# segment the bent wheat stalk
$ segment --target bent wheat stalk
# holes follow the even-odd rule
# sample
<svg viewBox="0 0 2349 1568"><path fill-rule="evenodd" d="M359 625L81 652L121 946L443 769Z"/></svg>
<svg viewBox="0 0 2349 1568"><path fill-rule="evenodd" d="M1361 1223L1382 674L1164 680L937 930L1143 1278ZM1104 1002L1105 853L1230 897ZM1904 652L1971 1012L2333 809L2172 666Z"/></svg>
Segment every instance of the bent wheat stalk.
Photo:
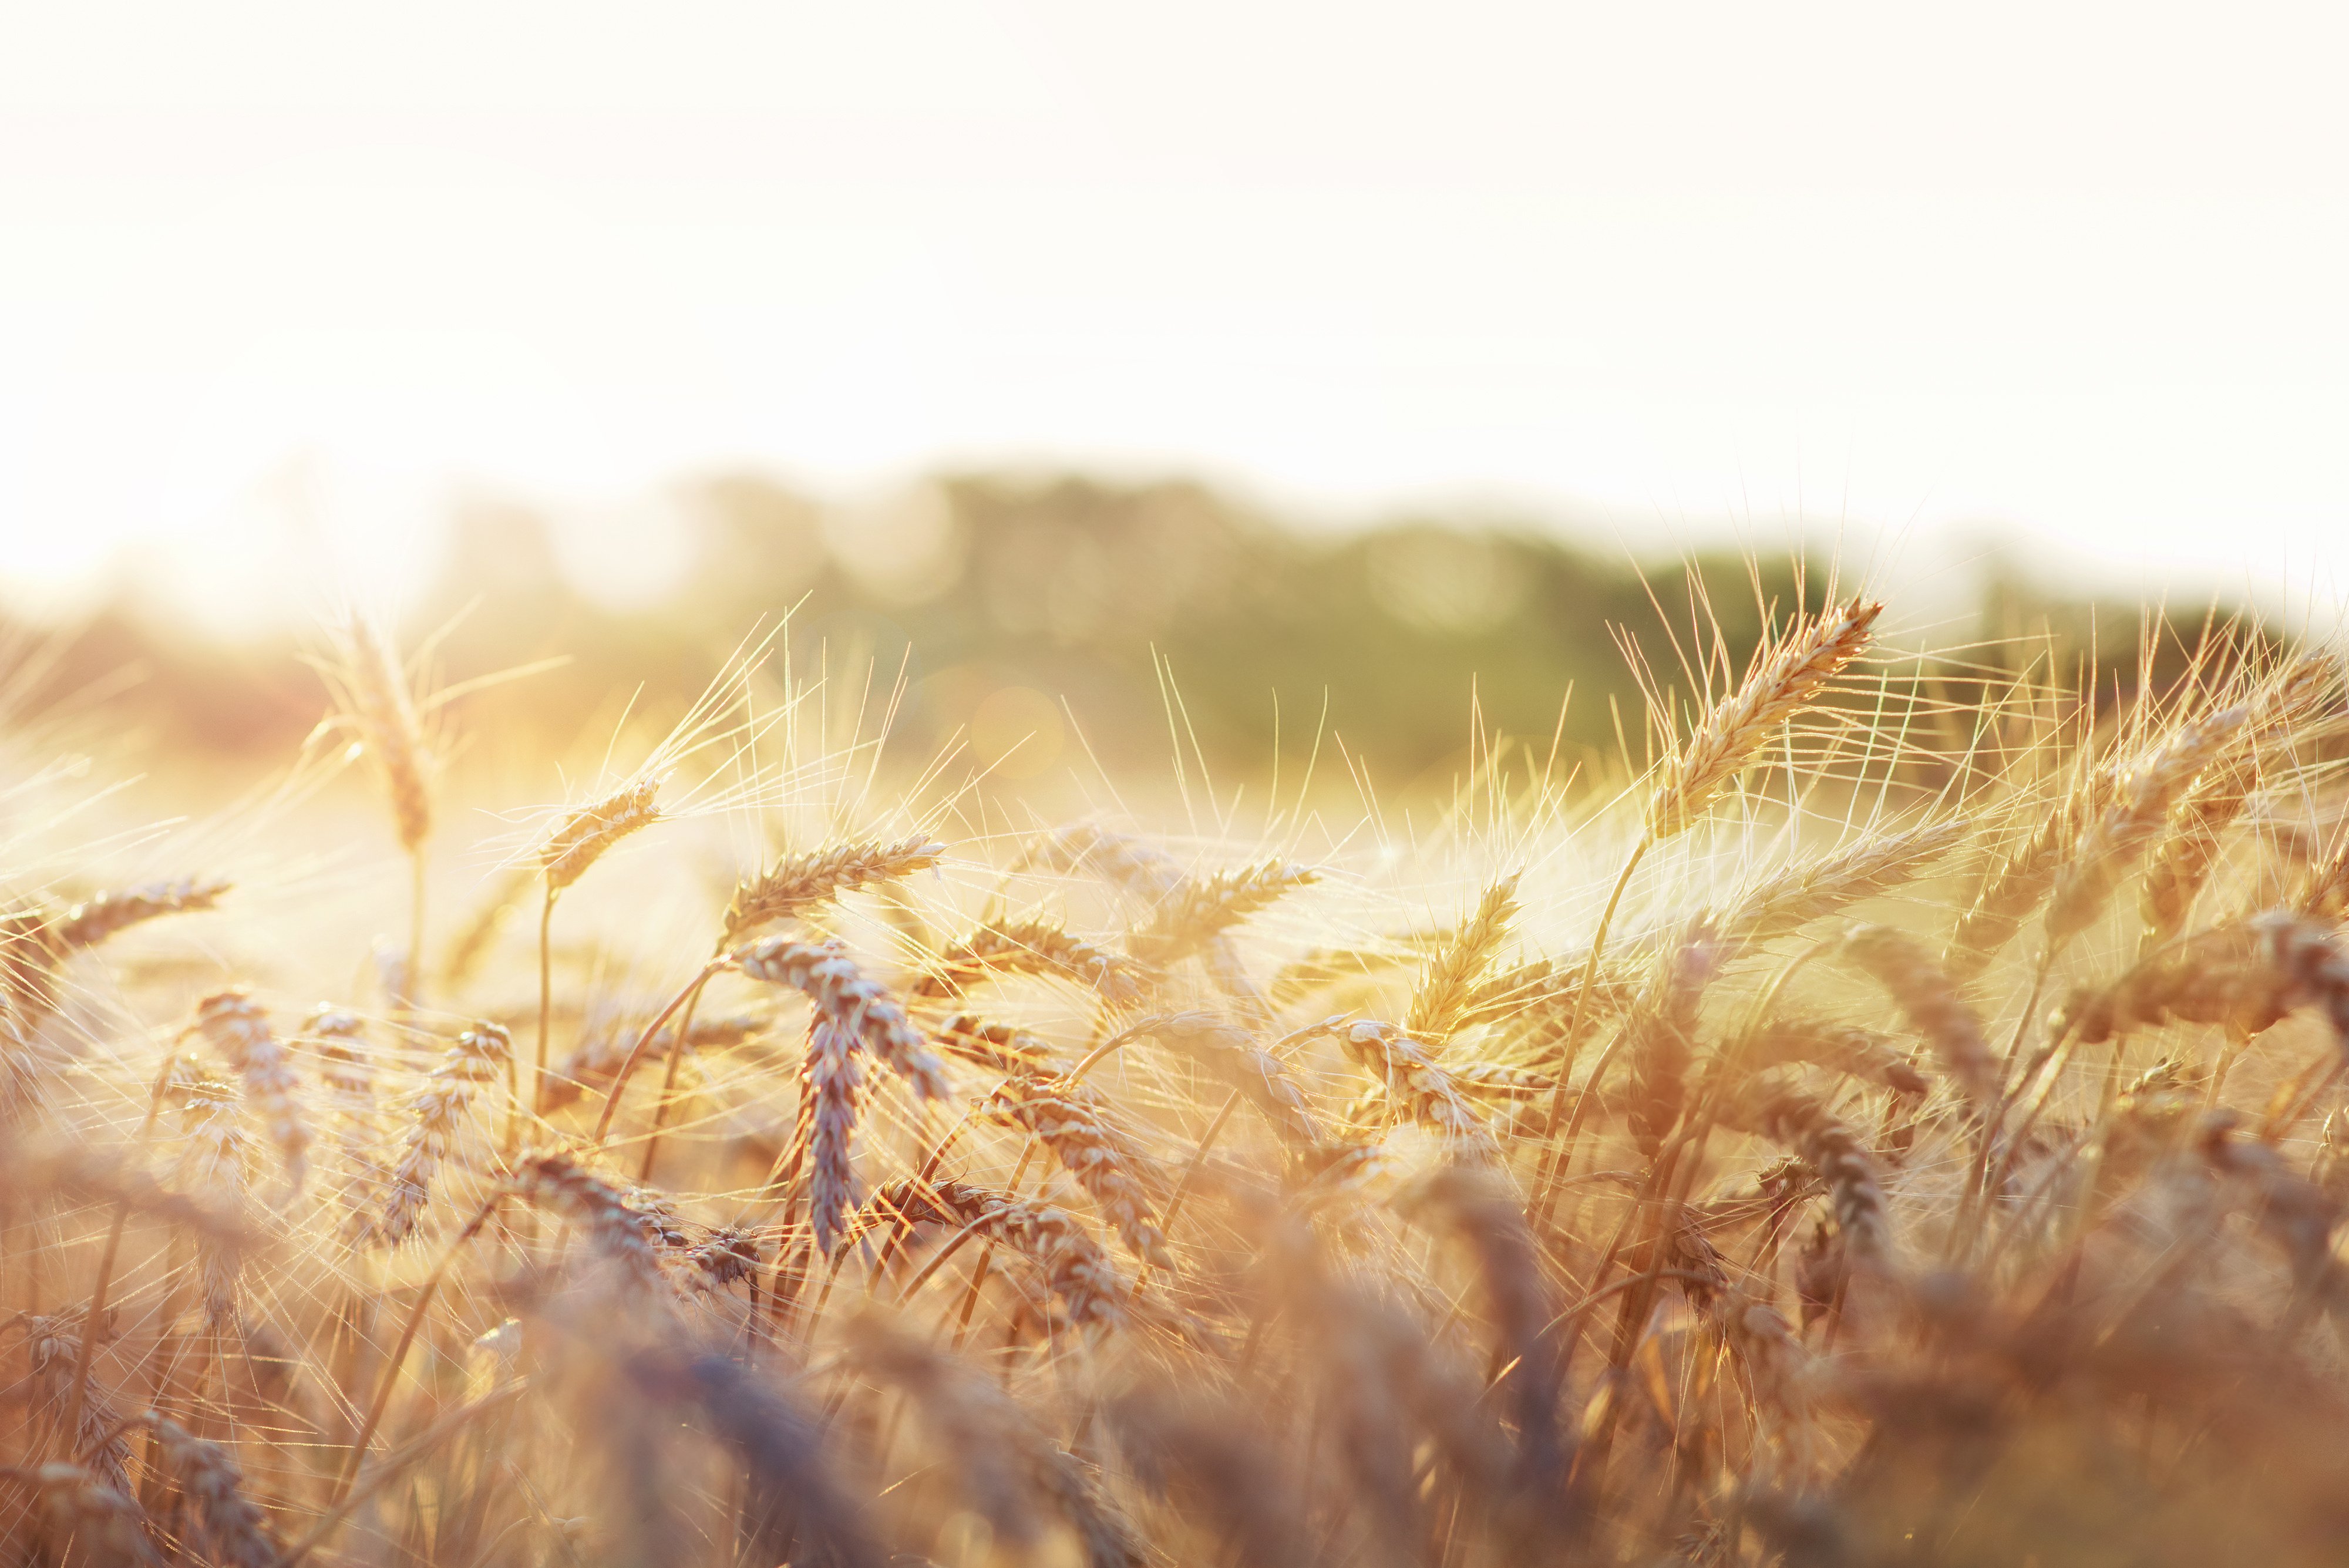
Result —
<svg viewBox="0 0 2349 1568"><path fill-rule="evenodd" d="M1779 727L1797 715L1866 649L1884 605L1860 597L1800 622L1756 657L1745 678L1670 754L1651 790L1642 832L1610 889L1587 956L1567 1033L1548 1116L1553 1126L1564 1121L1568 1077L1579 1047L1583 1018L1615 914L1639 865L1654 845L1693 827L1709 804L1751 761ZM1571 1162L1572 1138L1562 1136L1547 1150L1529 1213L1547 1214L1554 1198L1557 1180Z"/></svg>

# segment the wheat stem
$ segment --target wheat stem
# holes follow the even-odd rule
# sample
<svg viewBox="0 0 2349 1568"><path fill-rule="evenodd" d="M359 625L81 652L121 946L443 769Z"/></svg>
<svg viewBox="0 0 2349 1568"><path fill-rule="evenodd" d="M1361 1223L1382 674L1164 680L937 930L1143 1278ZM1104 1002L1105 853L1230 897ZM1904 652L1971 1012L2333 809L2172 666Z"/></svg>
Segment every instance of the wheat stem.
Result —
<svg viewBox="0 0 2349 1568"><path fill-rule="evenodd" d="M706 968L689 991L675 1028L671 1031L669 1049L664 1076L655 1103L653 1119L636 1176L640 1185L650 1184L655 1164L699 997L704 987L718 971Z"/></svg>
<svg viewBox="0 0 2349 1568"><path fill-rule="evenodd" d="M409 1465L430 1451L437 1444L488 1411L529 1391L528 1380L519 1379L442 1415L417 1437L388 1455L366 1476L365 1481L353 1485L331 1504L303 1539L285 1550L271 1568L295 1568L319 1548L349 1516Z"/></svg>
<svg viewBox="0 0 2349 1568"><path fill-rule="evenodd" d="M112 1277L130 1209L127 1197L117 1201L86 1311L65 1416L59 1429L72 1463L79 1460L72 1454L80 1426L98 1339L100 1333ZM176 1050L166 1052L150 1095L150 1102L135 1142L142 1147L150 1136L159 1118L178 1061Z"/></svg>
<svg viewBox="0 0 2349 1568"><path fill-rule="evenodd" d="M411 1014L424 1006L426 908L428 876L426 840L420 839L409 848L410 873L410 920L405 981L400 1006L403 1013Z"/></svg>
<svg viewBox="0 0 2349 1568"><path fill-rule="evenodd" d="M708 981L730 964L730 959L724 957L713 959L694 979L678 992L665 1007L642 1031L614 1077L591 1139L600 1148L607 1135L618 1104L632 1074L648 1050L655 1036L670 1016L698 995Z"/></svg>
<svg viewBox="0 0 2349 1568"><path fill-rule="evenodd" d="M558 891L549 877L543 902L538 945L539 1001L534 1062L530 1101L534 1113L547 1069L551 1027L552 996L551 968L551 923ZM513 1132L510 1126L505 1152L513 1153Z"/></svg>
<svg viewBox="0 0 2349 1568"><path fill-rule="evenodd" d="M1593 937L1578 986L1548 1113L1550 1125L1555 1127L1564 1114L1569 1075L1580 1045L1580 1034L1587 1002L1593 987L1611 924L1629 884L1655 839L1651 833L1637 842L1614 882ZM1529 1217L1546 1214L1555 1198L1557 1177L1570 1165L1573 1131L1569 1130L1546 1148L1533 1201L1527 1210ZM1575 1121L1579 1123L1581 1107L1578 1105Z"/></svg>
<svg viewBox="0 0 2349 1568"><path fill-rule="evenodd" d="M372 1438L385 1415L407 1354L427 1314L435 1293L461 1251L487 1224L507 1194L502 1185L485 1202L452 1241L422 1286L383 1370L366 1417L352 1441L331 1495L330 1508L340 1504L347 1496Z"/></svg>

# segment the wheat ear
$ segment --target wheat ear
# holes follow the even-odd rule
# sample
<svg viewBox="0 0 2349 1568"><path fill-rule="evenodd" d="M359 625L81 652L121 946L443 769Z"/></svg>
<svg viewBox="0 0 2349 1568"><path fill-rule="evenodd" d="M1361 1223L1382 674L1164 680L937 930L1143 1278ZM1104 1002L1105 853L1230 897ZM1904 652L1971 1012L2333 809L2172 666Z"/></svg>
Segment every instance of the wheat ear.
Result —
<svg viewBox="0 0 2349 1568"><path fill-rule="evenodd" d="M1777 729L1804 710L1867 648L1883 605L1856 597L1849 604L1803 620L1757 654L1746 676L1669 755L1651 791L1643 830L1610 888L1587 956L1563 1041L1562 1058L1548 1115L1551 1125L1565 1123L1568 1077L1580 1045L1584 1018L1615 914L1635 872L1652 846L1692 827L1719 792L1747 765ZM1536 1186L1532 1212L1548 1211L1557 1179L1573 1158L1570 1134L1557 1138L1547 1151Z"/></svg>
<svg viewBox="0 0 2349 1568"><path fill-rule="evenodd" d="M1669 838L1694 826L1715 795L1751 762L1779 727L1814 701L1868 646L1883 605L1858 597L1802 620L1757 655L1741 684L1713 708L1667 761L1651 794L1647 818L1647 836L1656 839Z"/></svg>
<svg viewBox="0 0 2349 1568"><path fill-rule="evenodd" d="M1681 1118L1687 1097L1687 1075L1696 1051L1698 1021L1704 991L1721 963L1723 950L1709 920L1696 919L1661 962L1627 1019L1620 1049L1628 1054L1631 1093L1630 1118L1636 1143L1652 1159Z"/></svg>
<svg viewBox="0 0 2349 1568"><path fill-rule="evenodd" d="M2178 801L2149 858L2141 889L2140 912L2146 929L2141 946L2148 950L2184 929L2195 900L2217 864L2224 834L2250 804L2257 781L2256 753L2261 742L2278 734L2290 742L2332 697L2337 673L2332 660L2312 657L2293 660L2251 698L2249 717L2203 777Z"/></svg>
<svg viewBox="0 0 2349 1568"><path fill-rule="evenodd" d="M410 927L403 1001L412 1005L422 980L428 841L432 825L431 780L437 764L409 681L390 644L366 617L354 613L344 622L339 663L329 671L329 684L356 723L361 745L373 757L387 786L398 838L411 865Z"/></svg>
<svg viewBox="0 0 2349 1568"><path fill-rule="evenodd" d="M240 1126L238 1098L227 1084L207 1074L197 1074L178 1087L182 1096L182 1133L186 1139L180 1166L181 1183L234 1211L242 1208L246 1193L248 1153L253 1137ZM207 1327L220 1329L236 1321L244 1255L243 1251L200 1235L196 1251Z"/></svg>
<svg viewBox="0 0 2349 1568"><path fill-rule="evenodd" d="M1491 968L1520 909L1516 896L1521 874L1512 873L1491 883L1482 893L1476 911L1431 959L1405 1014L1403 1028L1410 1035L1441 1048L1459 1027L1476 984Z"/></svg>
<svg viewBox="0 0 2349 1568"><path fill-rule="evenodd" d="M1881 1085L1899 1096L1919 1097L1930 1092L1931 1083L1883 1035L1859 1026L1831 1023L1816 1018L1777 1015L1749 1037L1744 1049L1743 1066L1757 1069L1789 1062L1807 1063Z"/></svg>
<svg viewBox="0 0 2349 1568"><path fill-rule="evenodd" d="M1026 920L1007 925L982 927L945 953L912 987L914 995L934 999L959 997L971 985L992 975L1046 974L1091 990L1114 1006L1131 1002L1142 993L1146 971L1132 958L1085 940L1046 920Z"/></svg>
<svg viewBox="0 0 2349 1568"><path fill-rule="evenodd" d="M24 1314L15 1321L24 1330L30 1382L38 1397L37 1415L68 1463L91 1465L105 1483L128 1493L129 1449L121 1417L108 1391L89 1377L90 1348L110 1334L111 1317L94 1297L88 1307L49 1314Z"/></svg>
<svg viewBox="0 0 2349 1568"><path fill-rule="evenodd" d="M1228 929L1294 889L1318 882L1320 873L1312 867L1268 860L1262 864L1218 871L1204 877L1186 878L1163 896L1151 924L1134 932L1127 946L1137 959L1162 968L1201 950Z"/></svg>
<svg viewBox="0 0 2349 1568"><path fill-rule="evenodd" d="M94 1279L85 1316L85 1331L77 1353L62 1429L69 1435L80 1431L84 1405L89 1396L96 1337L88 1325L105 1323L108 1301L122 1239L133 1205L127 1194L118 1199ZM175 1052L167 1052L152 1087L145 1113L132 1147L143 1147L150 1137L163 1107L177 1065ZM121 1483L127 1491L127 1476Z"/></svg>
<svg viewBox="0 0 2349 1568"><path fill-rule="evenodd" d="M809 998L814 1008L857 1044L906 1080L919 1097L931 1100L946 1099L950 1090L942 1063L886 988L865 977L838 944L803 942L778 937L762 940L735 951L731 961L746 977L798 990Z"/></svg>
<svg viewBox="0 0 2349 1568"><path fill-rule="evenodd" d="M874 1195L873 1208L899 1216L906 1224L935 1223L968 1230L1040 1265L1050 1291L1062 1302L1071 1323L1080 1327L1123 1325L1135 1304L1133 1287L1099 1243L1066 1210L969 1183L951 1179L923 1182L902 1180L885 1187Z"/></svg>
<svg viewBox="0 0 2349 1568"><path fill-rule="evenodd" d="M2288 981L2293 1004L2314 1004L2324 1013L2345 1056L2349 1056L2349 954L2344 954L2336 940L2325 929L2286 913L2273 913L2253 921L2271 965Z"/></svg>
<svg viewBox="0 0 2349 1568"><path fill-rule="evenodd" d="M2219 711L2178 730L2118 781L2116 803L2090 825L2071 857L2069 869L2055 887L2044 919L2052 952L2093 923L2110 895L2161 827L2176 801L2224 752L2248 718L2249 709L2240 704Z"/></svg>
<svg viewBox="0 0 2349 1568"><path fill-rule="evenodd" d="M23 1478L37 1487L57 1544L72 1542L77 1549L74 1560L89 1562L98 1568L160 1568L161 1561L149 1537L147 1515L129 1493L128 1483L101 1477L77 1464L50 1463L33 1467L0 1467L0 1475Z"/></svg>
<svg viewBox="0 0 2349 1568"><path fill-rule="evenodd" d="M307 1168L307 1150L313 1138L299 1099L299 1083L287 1051L271 1031L265 1012L241 989L209 995L199 1005L197 1024L207 1040L242 1079L247 1098L264 1114L270 1139L281 1153L290 1186L297 1192L305 1183Z"/></svg>
<svg viewBox="0 0 2349 1568"><path fill-rule="evenodd" d="M1138 1170L1139 1149L1108 1123L1105 1106L1082 1085L1023 1074L1009 1079L990 1095L986 1106L991 1116L1029 1131L1053 1154L1112 1222L1128 1251L1163 1271L1174 1267Z"/></svg>
<svg viewBox="0 0 2349 1568"><path fill-rule="evenodd" d="M1721 1115L1725 1125L1761 1136L1799 1154L1826 1185L1849 1257L1875 1267L1890 1268L1897 1264L1889 1208L1873 1160L1855 1131L1830 1113L1823 1102L1790 1085L1754 1080L1725 1100Z"/></svg>
<svg viewBox="0 0 2349 1568"><path fill-rule="evenodd" d="M1789 935L1854 903L1883 894L1928 872L1935 861L1963 837L1969 826L1964 819L1951 818L1868 837L1841 851L1786 867L1753 888L1721 922L1723 945L1733 953Z"/></svg>
<svg viewBox="0 0 2349 1568"><path fill-rule="evenodd" d="M1154 1037L1194 1055L1244 1095L1294 1148L1313 1148L1320 1143L1320 1128L1304 1089L1279 1060L1262 1047L1246 1027L1214 1013L1194 1011L1147 1018L1132 1024L1117 1039Z"/></svg>
<svg viewBox="0 0 2349 1568"><path fill-rule="evenodd" d="M569 1153L560 1150L526 1151L516 1163L508 1182L509 1189L523 1200L583 1226L591 1251L616 1267L632 1285L658 1290L666 1283L655 1249L647 1237L641 1214L629 1207L619 1189L584 1167Z"/></svg>
<svg viewBox="0 0 2349 1568"><path fill-rule="evenodd" d="M409 1103L409 1120L400 1153L388 1178L385 1208L374 1235L385 1245L397 1245L408 1237L429 1205L433 1179L452 1151L476 1092L512 1068L512 1046L510 1034L502 1027L485 1021L460 1033Z"/></svg>
<svg viewBox="0 0 2349 1568"><path fill-rule="evenodd" d="M1010 1025L984 1019L970 1012L959 1012L945 1020L932 1039L946 1054L1004 1075L1028 1073L1048 1075L1053 1054L1050 1044L1039 1037Z"/></svg>
<svg viewBox="0 0 2349 1568"><path fill-rule="evenodd" d="M1464 1089L1433 1056L1427 1045L1392 1024L1365 1019L1345 1026L1338 1036L1349 1056L1377 1078L1388 1097L1401 1106L1413 1121L1439 1134L1481 1159L1495 1158L1498 1150L1490 1129L1474 1108Z"/></svg>
<svg viewBox="0 0 2349 1568"><path fill-rule="evenodd" d="M1506 1396L1518 1432L1516 1488L1536 1507L1562 1503L1574 1458L1574 1432L1558 1419L1565 1395L1567 1366L1557 1312L1542 1274L1535 1242L1519 1205L1495 1172L1452 1165L1421 1178L1397 1196L1397 1205L1409 1214L1438 1221L1456 1233L1475 1253L1494 1323L1497 1357L1515 1366Z"/></svg>
<svg viewBox="0 0 2349 1568"><path fill-rule="evenodd" d="M63 952L72 952L96 947L134 925L170 915L211 910L233 885L219 878L182 878L178 880L143 884L119 891L104 892L72 907L54 928L55 941Z"/></svg>
<svg viewBox="0 0 2349 1568"><path fill-rule="evenodd" d="M661 781L657 775L636 779L604 796L564 814L554 822L536 853L544 889L539 940L540 1002L535 1056L529 1104L535 1105L538 1087L546 1075L552 1002L551 965L551 923L555 902L563 891L578 881L600 857L622 838L661 819L656 798ZM512 1143L512 1127L506 1143Z"/></svg>
<svg viewBox="0 0 2349 1568"><path fill-rule="evenodd" d="M1833 950L1842 961L1868 973L1899 1004L1913 1027L1931 1044L1943 1064L1971 1104L1985 1110L1998 1093L1998 1069L1983 1037L1980 1017L1958 992L1946 971L1916 938L1889 926L1865 925L1853 928Z"/></svg>
<svg viewBox="0 0 2349 1568"><path fill-rule="evenodd" d="M848 890L903 877L937 866L947 851L945 846L921 835L893 843L857 842L785 857L756 877L740 882L725 914L722 946L733 946L775 920L794 917Z"/></svg>
<svg viewBox="0 0 2349 1568"><path fill-rule="evenodd" d="M200 1541L221 1568L274 1568L280 1553L268 1532L263 1510L245 1494L243 1471L233 1456L222 1446L197 1437L159 1413L150 1412L147 1419L154 1434L163 1467L176 1476L191 1503Z"/></svg>

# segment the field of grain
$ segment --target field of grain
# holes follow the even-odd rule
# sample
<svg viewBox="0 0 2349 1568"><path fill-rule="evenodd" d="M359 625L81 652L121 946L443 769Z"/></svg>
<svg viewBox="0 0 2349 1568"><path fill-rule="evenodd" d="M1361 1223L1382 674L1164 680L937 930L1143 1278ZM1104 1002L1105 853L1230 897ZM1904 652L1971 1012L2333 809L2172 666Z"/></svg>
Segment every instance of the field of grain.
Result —
<svg viewBox="0 0 2349 1568"><path fill-rule="evenodd" d="M0 751L1 1525L7 1563L422 1568L934 1563L1352 1565L2333 1563L2349 1536L2349 1295L2333 1239L2349 1191L2349 955L2344 671L2333 650L2155 627L2137 670L2102 669L2023 638L1927 662L1883 632L1899 613L1848 589L1751 607L1762 646L1729 646L1698 604L1598 763L1520 742L1481 748L1447 799L1382 800L1342 747L1237 791L1189 759L1072 798L887 752L887 693L782 664L754 637L677 723L653 734L620 701L569 769L565 797L492 796L457 691L358 617L320 641L321 727L294 755L255 758L244 796L186 822L138 820L171 763L107 728L102 691L67 712L17 711Z"/></svg>

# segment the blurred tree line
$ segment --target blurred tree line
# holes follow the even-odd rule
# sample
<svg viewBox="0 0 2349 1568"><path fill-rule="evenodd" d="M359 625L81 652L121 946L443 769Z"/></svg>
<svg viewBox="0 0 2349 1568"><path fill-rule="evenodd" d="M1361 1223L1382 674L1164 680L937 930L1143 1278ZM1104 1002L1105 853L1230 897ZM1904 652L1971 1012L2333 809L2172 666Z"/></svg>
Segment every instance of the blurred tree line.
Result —
<svg viewBox="0 0 2349 1568"><path fill-rule="evenodd" d="M875 714L901 673L906 684L892 745L917 759L977 724L981 761L1009 728L1057 728L1050 704L1062 702L1105 765L1164 771L1174 726L1222 773L1248 774L1332 732L1388 785L1448 767L1467 750L1473 711L1489 731L1612 753L1619 703L1621 732L1640 745L1640 708L1618 635L1634 637L1659 671L1672 679L1693 618L1690 576L1702 579L1712 619L1741 659L1759 633L1764 603L1782 613L1795 602L1798 566L1721 553L1639 568L1533 528L1405 517L1343 534L1299 531L1201 484L969 474L932 480L884 506L844 512L756 476L723 476L682 487L675 526L691 530L688 568L654 600L626 610L585 594L566 576L545 520L516 506L476 505L452 521L441 568L400 629L409 647L436 630L440 677L455 682L563 655L568 665L468 699L463 727L481 743L520 758L568 751L634 691L653 713L681 707L753 625L791 614L786 642L797 673L863 688L870 667ZM321 691L289 638L223 642L144 604L109 606L54 649L40 684L54 701L135 671L139 680L109 703L141 713L161 746L240 752L291 746L318 717ZM2013 574L1992 573L1976 619L1985 639L2037 633L2044 627L2134 676L2137 609L2049 601ZM1815 603L1825 572L1805 574Z"/></svg>

